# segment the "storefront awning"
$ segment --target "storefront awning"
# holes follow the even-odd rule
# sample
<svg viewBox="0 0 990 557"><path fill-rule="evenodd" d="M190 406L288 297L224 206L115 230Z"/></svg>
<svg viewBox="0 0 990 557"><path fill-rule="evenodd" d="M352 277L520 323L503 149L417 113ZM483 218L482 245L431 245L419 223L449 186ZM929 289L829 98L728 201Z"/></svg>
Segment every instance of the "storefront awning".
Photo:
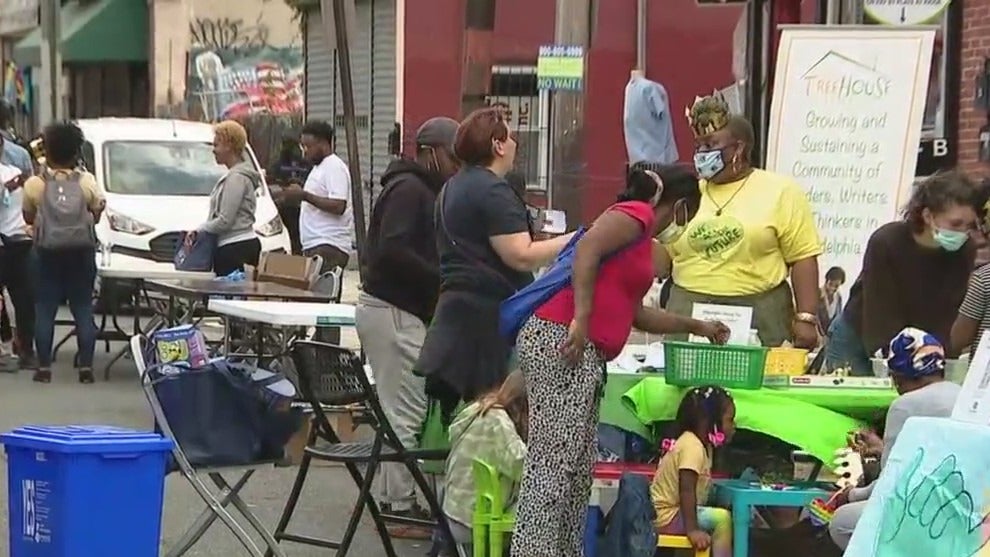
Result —
<svg viewBox="0 0 990 557"><path fill-rule="evenodd" d="M138 62L147 61L149 40L148 26L149 20L147 2L130 0L76 0L65 4L61 11L61 53L63 63L85 63ZM41 31L38 27L15 45L12 57L19 66L41 66Z"/></svg>

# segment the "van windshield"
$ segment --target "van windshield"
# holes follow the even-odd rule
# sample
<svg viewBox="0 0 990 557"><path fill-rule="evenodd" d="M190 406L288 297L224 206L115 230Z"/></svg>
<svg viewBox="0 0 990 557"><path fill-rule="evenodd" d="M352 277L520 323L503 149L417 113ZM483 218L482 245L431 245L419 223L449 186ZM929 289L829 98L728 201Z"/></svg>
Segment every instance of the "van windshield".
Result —
<svg viewBox="0 0 990 557"><path fill-rule="evenodd" d="M112 141L104 143L104 186L107 192L128 195L203 196L209 195L219 179L223 176L227 169L215 162L211 144L186 141ZM245 159L249 161L249 155L245 152Z"/></svg>

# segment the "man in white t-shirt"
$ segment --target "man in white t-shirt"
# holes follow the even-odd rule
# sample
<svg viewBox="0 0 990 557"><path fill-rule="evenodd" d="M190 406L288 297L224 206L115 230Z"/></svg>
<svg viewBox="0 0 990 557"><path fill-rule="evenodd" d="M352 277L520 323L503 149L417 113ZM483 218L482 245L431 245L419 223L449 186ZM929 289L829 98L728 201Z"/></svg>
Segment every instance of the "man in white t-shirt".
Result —
<svg viewBox="0 0 990 557"><path fill-rule="evenodd" d="M301 247L305 256L320 255L323 261L322 270L327 271L335 267L346 267L352 245L353 221L351 202L351 182L348 168L344 161L334 153L335 132L333 127L326 121L312 121L306 123L301 132L300 142L305 155L314 165L303 186L293 183L284 189L282 195L286 201L301 204L299 226Z"/></svg>

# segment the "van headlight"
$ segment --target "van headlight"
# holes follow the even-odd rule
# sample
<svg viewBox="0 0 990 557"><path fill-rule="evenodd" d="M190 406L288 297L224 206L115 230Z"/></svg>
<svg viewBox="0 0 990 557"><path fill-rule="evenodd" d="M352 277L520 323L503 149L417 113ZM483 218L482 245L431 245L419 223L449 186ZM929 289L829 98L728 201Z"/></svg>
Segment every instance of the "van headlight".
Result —
<svg viewBox="0 0 990 557"><path fill-rule="evenodd" d="M113 231L140 236L154 231L153 227L130 217L108 210L106 213L110 227Z"/></svg>
<svg viewBox="0 0 990 557"><path fill-rule="evenodd" d="M261 226L257 228L257 233L263 237L271 237L279 235L283 232L284 226L280 216L276 215L276 216Z"/></svg>

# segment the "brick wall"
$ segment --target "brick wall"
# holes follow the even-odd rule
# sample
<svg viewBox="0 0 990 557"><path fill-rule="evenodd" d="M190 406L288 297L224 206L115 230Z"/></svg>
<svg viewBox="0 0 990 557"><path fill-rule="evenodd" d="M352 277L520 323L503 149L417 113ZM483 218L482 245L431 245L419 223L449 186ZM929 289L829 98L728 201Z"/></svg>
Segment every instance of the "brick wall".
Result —
<svg viewBox="0 0 990 557"><path fill-rule="evenodd" d="M956 0L963 2L964 10L962 21L963 29L961 44L961 71L959 125L958 129L959 147L958 165L975 177L990 176L990 164L978 162L978 138L979 130L988 123L987 114L973 109L975 78L982 69L984 59L990 56L990 0Z"/></svg>

